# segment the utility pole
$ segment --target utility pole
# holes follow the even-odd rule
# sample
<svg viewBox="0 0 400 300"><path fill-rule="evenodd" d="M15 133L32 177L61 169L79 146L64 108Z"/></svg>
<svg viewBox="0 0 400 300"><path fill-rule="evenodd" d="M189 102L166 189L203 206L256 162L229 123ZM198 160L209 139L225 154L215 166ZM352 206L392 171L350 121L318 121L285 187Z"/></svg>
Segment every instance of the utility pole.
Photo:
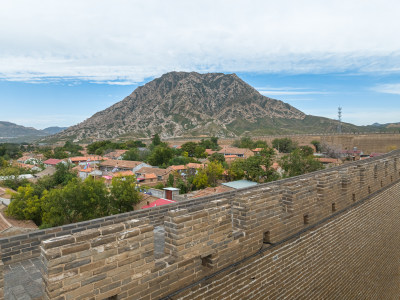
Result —
<svg viewBox="0 0 400 300"><path fill-rule="evenodd" d="M342 119L342 109L339 105L338 110L338 120L339 122L338 127L337 129L339 134L343 133L342 132L342 125L341 127L342 123L341 125Z"/></svg>

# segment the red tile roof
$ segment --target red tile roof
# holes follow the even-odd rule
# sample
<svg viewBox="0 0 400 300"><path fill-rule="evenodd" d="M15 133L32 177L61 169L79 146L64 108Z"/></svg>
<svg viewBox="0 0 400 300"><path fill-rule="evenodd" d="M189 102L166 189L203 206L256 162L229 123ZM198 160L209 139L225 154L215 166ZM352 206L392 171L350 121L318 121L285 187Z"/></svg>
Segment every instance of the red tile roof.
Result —
<svg viewBox="0 0 400 300"><path fill-rule="evenodd" d="M61 162L62 162L62 160L56 159L49 159L45 161L42 163L49 165L56 165Z"/></svg>

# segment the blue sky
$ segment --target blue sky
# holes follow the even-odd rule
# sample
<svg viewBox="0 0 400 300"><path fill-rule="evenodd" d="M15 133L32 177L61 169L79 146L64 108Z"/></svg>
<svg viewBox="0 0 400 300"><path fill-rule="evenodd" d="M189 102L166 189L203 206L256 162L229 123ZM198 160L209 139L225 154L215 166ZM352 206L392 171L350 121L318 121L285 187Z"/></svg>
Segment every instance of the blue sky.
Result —
<svg viewBox="0 0 400 300"><path fill-rule="evenodd" d="M73 125L121 100L137 87L169 71L187 71L235 73L258 90L264 95L285 101L308 114L337 118L337 106L343 107L343 121L360 125L400 121L400 42L398 38L400 2L386 0L320 1L314 0L292 1L287 0L275 1L204 0L200 1L168 0L131 1L121 0L61 0L57 1L45 0L3 0L0 11L0 119L38 128Z"/></svg>

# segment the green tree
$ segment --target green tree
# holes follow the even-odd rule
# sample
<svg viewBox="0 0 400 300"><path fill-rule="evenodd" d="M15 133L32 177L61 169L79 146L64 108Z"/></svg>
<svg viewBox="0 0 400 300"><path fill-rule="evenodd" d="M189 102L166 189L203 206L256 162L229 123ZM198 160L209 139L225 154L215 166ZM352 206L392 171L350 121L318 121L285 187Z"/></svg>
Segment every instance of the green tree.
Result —
<svg viewBox="0 0 400 300"><path fill-rule="evenodd" d="M312 156L314 154L314 150L309 146L300 146L299 148L302 155L305 156Z"/></svg>
<svg viewBox="0 0 400 300"><path fill-rule="evenodd" d="M195 151L194 157L195 156L197 158L205 158L207 157L207 153L205 152L205 148L202 146L196 146Z"/></svg>
<svg viewBox="0 0 400 300"><path fill-rule="evenodd" d="M114 177L112 180L111 195L111 199L110 203L111 207L111 213L114 214L132 211L134 205L140 202L141 197L139 193L136 189L136 176L128 176L123 178Z"/></svg>
<svg viewBox="0 0 400 300"><path fill-rule="evenodd" d="M310 142L312 143L311 144L315 146L316 152L321 152L322 148L320 141L314 140Z"/></svg>
<svg viewBox="0 0 400 300"><path fill-rule="evenodd" d="M285 176L289 177L296 176L315 171L319 170L323 168L322 164L312 156L304 156L300 149L296 149L291 153L282 157L280 161L281 166L285 172Z"/></svg>
<svg viewBox="0 0 400 300"><path fill-rule="evenodd" d="M194 185L196 189L202 189L208 186L208 177L206 172L203 168L202 170L198 170L200 171L194 176L193 181L193 185Z"/></svg>
<svg viewBox="0 0 400 300"><path fill-rule="evenodd" d="M236 159L238 160L234 160L230 165L227 172L228 172L228 175L231 181L243 179L245 177L244 164L244 160L240 159Z"/></svg>
<svg viewBox="0 0 400 300"><path fill-rule="evenodd" d="M139 159L139 151L135 148L133 148L124 153L122 158L123 160L136 161Z"/></svg>
<svg viewBox="0 0 400 300"><path fill-rule="evenodd" d="M209 156L208 160L211 162L217 161L218 162L222 164L225 162L225 157L222 153L218 153L217 152L213 153L213 154Z"/></svg>
<svg viewBox="0 0 400 300"><path fill-rule="evenodd" d="M167 186L169 187L173 187L174 185L174 176L173 174L169 174L167 182Z"/></svg>
<svg viewBox="0 0 400 300"><path fill-rule="evenodd" d="M172 160L173 155L173 151L172 149L168 147L164 147L160 145L155 148L154 149L148 159L148 161L151 165L156 166L167 166L168 163L171 158Z"/></svg>
<svg viewBox="0 0 400 300"><path fill-rule="evenodd" d="M95 180L89 177L83 182L77 178L72 179L63 187L58 189L54 189L43 194L43 223L52 226L56 226L88 220L109 215L110 213L110 208L109 193L103 181L101 180Z"/></svg>
<svg viewBox="0 0 400 300"><path fill-rule="evenodd" d="M208 185L216 187L218 180L220 180L224 171L224 169L221 163L214 161L215 162L210 162L207 166L205 170L208 180Z"/></svg>
<svg viewBox="0 0 400 300"><path fill-rule="evenodd" d="M58 184L65 185L71 180L75 178L76 178L76 174L72 172L71 167L72 169L72 165L63 163L60 163L56 165L56 171L53 176L54 181L55 185L60 185Z"/></svg>
<svg viewBox="0 0 400 300"><path fill-rule="evenodd" d="M187 152L189 157L194 157L196 153L196 151L197 143L193 142L187 142L183 144L182 145L181 147L182 151Z"/></svg>
<svg viewBox="0 0 400 300"><path fill-rule="evenodd" d="M152 143L151 143L153 147L160 145L161 143L161 139L158 133L156 133L153 137L152 139Z"/></svg>
<svg viewBox="0 0 400 300"><path fill-rule="evenodd" d="M19 187L17 193L13 193L10 204L6 210L6 214L15 218L23 220L33 220L39 226L42 222L42 199L35 195L34 188L30 185L28 185L23 187Z"/></svg>
<svg viewBox="0 0 400 300"><path fill-rule="evenodd" d="M272 146L280 152L283 153L289 153L293 151L293 150L297 148L297 143L292 140L289 138L277 138L272 141Z"/></svg>

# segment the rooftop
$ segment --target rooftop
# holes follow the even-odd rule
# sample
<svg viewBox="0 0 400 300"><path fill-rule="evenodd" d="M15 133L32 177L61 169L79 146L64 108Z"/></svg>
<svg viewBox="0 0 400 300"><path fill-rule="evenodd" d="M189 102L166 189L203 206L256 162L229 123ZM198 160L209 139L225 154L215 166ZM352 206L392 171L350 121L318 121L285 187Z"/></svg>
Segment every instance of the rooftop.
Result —
<svg viewBox="0 0 400 300"><path fill-rule="evenodd" d="M257 183L252 181L244 180L239 180L230 182L224 183L222 183L222 185L236 189L240 189L249 187L257 185Z"/></svg>

